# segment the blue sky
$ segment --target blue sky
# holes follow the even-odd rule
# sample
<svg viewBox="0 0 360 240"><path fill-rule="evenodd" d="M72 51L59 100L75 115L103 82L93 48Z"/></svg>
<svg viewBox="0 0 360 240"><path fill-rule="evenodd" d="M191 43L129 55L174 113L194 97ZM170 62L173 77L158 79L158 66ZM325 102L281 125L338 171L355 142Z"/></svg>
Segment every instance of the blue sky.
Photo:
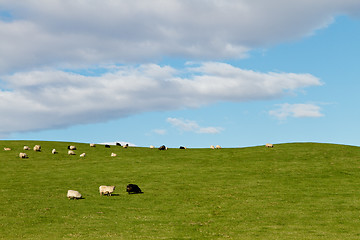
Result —
<svg viewBox="0 0 360 240"><path fill-rule="evenodd" d="M190 1L162 0L146 1L89 1L23 1L19 3L0 1L0 36L2 44L0 51L0 138L6 139L66 141L102 143L107 142L128 142L137 146L162 145L173 147L184 145L188 147L207 147L218 144L224 147L239 147L261 145L266 143L305 142L319 142L360 145L358 125L360 114L357 110L360 71L358 66L360 58L360 2L352 0L338 1L272 1Z"/></svg>

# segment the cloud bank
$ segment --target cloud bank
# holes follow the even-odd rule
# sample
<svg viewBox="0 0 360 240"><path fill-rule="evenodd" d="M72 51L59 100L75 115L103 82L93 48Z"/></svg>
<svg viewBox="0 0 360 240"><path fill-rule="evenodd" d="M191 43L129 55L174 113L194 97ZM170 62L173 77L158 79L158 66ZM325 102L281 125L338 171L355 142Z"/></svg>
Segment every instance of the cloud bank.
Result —
<svg viewBox="0 0 360 240"><path fill-rule="evenodd" d="M205 61L210 60L214 61L245 57L248 51L254 48L261 48L287 41L298 39L313 33L317 29L325 27L333 21L334 16L341 14L359 15L360 5L359 0L307 0L299 1L277 0L270 1L264 0L249 1L245 0L151 0L117 0L91 0L87 1L71 0L24 0L20 1L2 0L0 4L3 13L0 17L0 73L16 71L44 66L74 68L92 65L115 63L140 63L157 61L163 57L177 57Z"/></svg>
<svg viewBox="0 0 360 240"><path fill-rule="evenodd" d="M100 122L123 117L146 111L161 111L198 107L220 101L240 102L278 98L306 87L322 85L320 80L310 74L286 73L263 73L242 69L220 61L243 58L254 48L264 48L284 42L302 38L331 23L335 16L342 14L358 16L360 12L360 2L356 0L314 0L294 1L276 0L272 1L262 0L251 1L243 0L131 0L91 0L87 1L73 0L0 0L0 110L2 114L0 120L0 134L65 127L73 125ZM179 58L201 63L178 69L153 63L160 62L165 58ZM97 76L80 74L90 68L95 69ZM204 132L217 131L213 129L203 129ZM99 67L105 68L100 75Z"/></svg>
<svg viewBox="0 0 360 240"><path fill-rule="evenodd" d="M278 73L262 73L241 69L225 63L208 62L197 65L189 65L181 71L168 66L149 64L132 67L116 67L111 71L98 76L85 76L78 74L55 70L17 73L3 78L4 90L0 92L0 112L5 113L0 120L0 132L4 134L14 131L28 131L64 127L73 125L100 122L146 111L159 111L189 108L194 108L221 101L228 101L239 102L278 98L306 87L321 85L320 79L308 74ZM202 131L213 131L203 129Z"/></svg>

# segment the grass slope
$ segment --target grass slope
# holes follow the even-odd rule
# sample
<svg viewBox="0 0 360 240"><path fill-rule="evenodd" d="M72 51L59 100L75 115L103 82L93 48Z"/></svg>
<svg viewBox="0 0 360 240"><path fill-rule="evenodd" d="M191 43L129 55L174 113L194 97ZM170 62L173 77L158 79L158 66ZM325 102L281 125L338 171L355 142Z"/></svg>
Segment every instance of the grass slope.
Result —
<svg viewBox="0 0 360 240"><path fill-rule="evenodd" d="M270 150L262 146L248 148L212 150L208 149L170 149L166 151L144 148L131 148L125 149L114 146L108 149L100 145L91 149L88 144L75 143L78 149L75 156L68 156L66 147L71 143L58 142L7 141L0 141L0 239L206 239L360 239L360 148L340 145L307 143L279 144ZM27 151L29 159L19 159L18 154L25 145L33 146L39 143L42 147L42 152ZM116 185L115 196L109 197L99 195L98 189L99 185ZM145 194L126 194L125 189L128 183L134 183L139 185ZM86 198L81 200L67 200L66 195L68 189L77 190ZM52 148L57 148L59 154L51 155ZM87 152L85 159L78 156L83 152ZM10 147L13 151L3 151L3 147ZM111 152L117 153L118 157L110 157Z"/></svg>

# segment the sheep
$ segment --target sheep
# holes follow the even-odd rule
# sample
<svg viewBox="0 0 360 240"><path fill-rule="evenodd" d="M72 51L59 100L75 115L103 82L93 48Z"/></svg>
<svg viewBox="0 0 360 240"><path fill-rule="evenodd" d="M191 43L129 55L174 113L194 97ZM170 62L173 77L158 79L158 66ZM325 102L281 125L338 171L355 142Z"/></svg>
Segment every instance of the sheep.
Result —
<svg viewBox="0 0 360 240"><path fill-rule="evenodd" d="M76 150L76 147L74 146L68 146L68 150Z"/></svg>
<svg viewBox="0 0 360 240"><path fill-rule="evenodd" d="M180 146L179 149L188 149L186 147L182 146Z"/></svg>
<svg viewBox="0 0 360 240"><path fill-rule="evenodd" d="M211 149L215 149L215 148L212 144L210 147Z"/></svg>
<svg viewBox="0 0 360 240"><path fill-rule="evenodd" d="M74 151L70 150L68 151L68 155L76 155Z"/></svg>
<svg viewBox="0 0 360 240"><path fill-rule="evenodd" d="M41 146L39 145L35 145L33 148L34 151L40 152L41 150Z"/></svg>
<svg viewBox="0 0 360 240"><path fill-rule="evenodd" d="M116 157L117 155L118 154L112 153L111 152L111 157Z"/></svg>
<svg viewBox="0 0 360 240"><path fill-rule="evenodd" d="M67 198L70 199L81 199L82 197L82 196L78 191L72 190L68 190L67 194Z"/></svg>
<svg viewBox="0 0 360 240"><path fill-rule="evenodd" d="M110 145L106 144L105 147L106 148L110 148Z"/></svg>
<svg viewBox="0 0 360 240"><path fill-rule="evenodd" d="M85 155L87 154L84 153L80 154L80 157L85 157Z"/></svg>
<svg viewBox="0 0 360 240"><path fill-rule="evenodd" d="M97 146L93 143L90 143L90 147L95 147Z"/></svg>
<svg viewBox="0 0 360 240"><path fill-rule="evenodd" d="M128 148L128 146L130 145L126 144L122 147L124 148Z"/></svg>
<svg viewBox="0 0 360 240"><path fill-rule="evenodd" d="M127 188L126 190L129 194L134 193L132 194L143 193L139 187L137 186L139 185L133 184L129 184L128 186L127 184Z"/></svg>
<svg viewBox="0 0 360 240"><path fill-rule="evenodd" d="M167 150L167 147L164 145L161 146L157 149L162 150Z"/></svg>
<svg viewBox="0 0 360 240"><path fill-rule="evenodd" d="M101 195L106 195L111 196L111 193L113 193L115 189L115 186L105 186L103 185L99 187L100 196Z"/></svg>
<svg viewBox="0 0 360 240"><path fill-rule="evenodd" d="M5 147L4 150L7 151L11 151L11 148L9 148Z"/></svg>
<svg viewBox="0 0 360 240"><path fill-rule="evenodd" d="M265 146L268 148L273 148L273 144L268 143L267 142Z"/></svg>
<svg viewBox="0 0 360 240"><path fill-rule="evenodd" d="M25 153L21 153L23 152L19 153L19 157L22 158L28 158L28 155Z"/></svg>
<svg viewBox="0 0 360 240"><path fill-rule="evenodd" d="M120 146L121 147L122 146L121 143L117 142L116 141L116 146Z"/></svg>
<svg viewBox="0 0 360 240"><path fill-rule="evenodd" d="M155 147L156 146L150 145L150 149L154 149Z"/></svg>
<svg viewBox="0 0 360 240"><path fill-rule="evenodd" d="M30 147L29 146L25 146L24 145L23 150L30 150Z"/></svg>
<svg viewBox="0 0 360 240"><path fill-rule="evenodd" d="M56 149L52 149L52 154L56 154L57 153Z"/></svg>
<svg viewBox="0 0 360 240"><path fill-rule="evenodd" d="M220 145L216 145L216 149L221 149L221 146Z"/></svg>

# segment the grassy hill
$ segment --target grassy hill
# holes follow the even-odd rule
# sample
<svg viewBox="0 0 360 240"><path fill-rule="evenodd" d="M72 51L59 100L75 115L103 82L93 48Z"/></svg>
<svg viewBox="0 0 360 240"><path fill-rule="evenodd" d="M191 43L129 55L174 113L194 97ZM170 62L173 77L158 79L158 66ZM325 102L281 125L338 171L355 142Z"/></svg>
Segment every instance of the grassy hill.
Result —
<svg viewBox="0 0 360 240"><path fill-rule="evenodd" d="M0 239L268 239L360 239L360 147L329 144L303 143L280 144L268 149L263 146L232 149L189 149L185 150L173 149L162 151L155 149L132 147L125 149L114 146L107 148L101 145L91 148L89 144L57 142L19 141L0 141ZM99 185L116 185L115 195L110 197L99 195L98 189ZM26 151L29 159L20 159L18 155L26 144L32 148L36 144L42 145L42 152ZM139 185L145 194L127 194L125 190L128 183L134 183ZM80 191L84 198L80 200L67 200L66 195L68 189ZM76 156L67 156L67 147L70 143L77 146ZM50 153L54 147L60 152L55 155ZM87 154L84 158L78 157L83 151ZM4 151L3 147L11 147L12 151ZM111 152L117 153L117 157L110 157Z"/></svg>

